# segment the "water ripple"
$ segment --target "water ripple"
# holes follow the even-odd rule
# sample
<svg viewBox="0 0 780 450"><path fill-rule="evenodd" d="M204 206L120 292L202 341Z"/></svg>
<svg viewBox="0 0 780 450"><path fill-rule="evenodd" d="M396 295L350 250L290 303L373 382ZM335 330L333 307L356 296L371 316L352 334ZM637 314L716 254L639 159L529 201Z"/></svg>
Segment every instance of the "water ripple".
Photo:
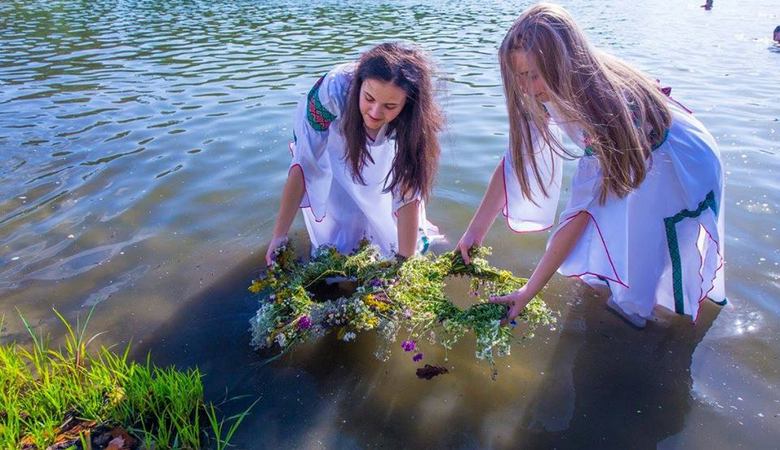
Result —
<svg viewBox="0 0 780 450"><path fill-rule="evenodd" d="M68 304L76 309L106 301L144 302L125 290L146 288L161 304L139 303L151 313L179 302L180 282L188 282L193 254L217 259L224 246L236 244L238 259L267 239L289 160L287 149L294 107L315 79L337 63L352 60L365 48L385 40L413 40L428 50L437 61L440 99L448 120L440 172L428 215L454 235L461 232L507 142L506 114L496 51L506 29L529 1L391 2L202 1L49 1L0 1L0 295L26 305ZM566 3L596 45L626 58L658 78L710 128L720 144L726 166L729 279L737 293L762 319L745 323L759 331L777 324L777 236L775 224L780 205L780 105L777 101L777 71L780 54L767 37L779 20L770 2L719 3L706 14L697 5L657 0L630 2L576 0ZM738 330L745 318L740 315L724 328ZM167 273L151 278L157 267L166 267Z"/></svg>

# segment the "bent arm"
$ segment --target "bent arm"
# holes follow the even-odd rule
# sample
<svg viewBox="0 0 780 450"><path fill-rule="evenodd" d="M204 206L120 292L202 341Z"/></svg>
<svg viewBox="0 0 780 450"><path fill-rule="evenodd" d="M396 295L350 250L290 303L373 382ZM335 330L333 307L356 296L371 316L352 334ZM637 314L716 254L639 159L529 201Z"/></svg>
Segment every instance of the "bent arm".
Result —
<svg viewBox="0 0 780 450"><path fill-rule="evenodd" d="M470 233L482 240L497 216L506 203L506 196L504 190L504 182L503 165L499 163L492 176L487 189L478 208L473 217L467 229L467 233Z"/></svg>
<svg viewBox="0 0 780 450"><path fill-rule="evenodd" d="M588 213L582 212L573 218L556 233L527 283L518 290L503 296L492 297L490 302L505 304L510 306L507 316L502 322L504 325L515 318L522 310L545 285L567 257L583 233L589 219Z"/></svg>
<svg viewBox="0 0 780 450"><path fill-rule="evenodd" d="M276 250L287 241L287 234L298 209L305 190L305 184L302 169L297 165L293 165L288 173L288 177L285 183L275 224L272 237L269 243L265 256L266 264L271 265L274 261Z"/></svg>
<svg viewBox="0 0 780 450"><path fill-rule="evenodd" d="M420 201L416 200L408 203L397 210L397 228L399 248L398 249L398 254L403 257L407 258L414 255L418 238L419 218L420 217L419 210Z"/></svg>
<svg viewBox="0 0 780 450"><path fill-rule="evenodd" d="M504 183L503 164L499 163L492 176L487 189L477 210L471 220L466 230L457 245L456 251L460 251L462 258L466 264L470 264L470 259L468 253L470 248L475 245L481 245L485 235L494 221L496 216L506 203L506 194L504 190Z"/></svg>
<svg viewBox="0 0 780 450"><path fill-rule="evenodd" d="M553 237L551 242L531 276L525 287L529 299L535 295L542 289L568 256L575 245L579 240L583 233L588 223L590 216L585 212L580 212L558 231Z"/></svg>
<svg viewBox="0 0 780 450"><path fill-rule="evenodd" d="M290 170L286 182L284 186L279 209L273 232L272 239L286 236L295 217L304 194L304 187L305 189L303 174L301 167L297 165L293 165Z"/></svg>

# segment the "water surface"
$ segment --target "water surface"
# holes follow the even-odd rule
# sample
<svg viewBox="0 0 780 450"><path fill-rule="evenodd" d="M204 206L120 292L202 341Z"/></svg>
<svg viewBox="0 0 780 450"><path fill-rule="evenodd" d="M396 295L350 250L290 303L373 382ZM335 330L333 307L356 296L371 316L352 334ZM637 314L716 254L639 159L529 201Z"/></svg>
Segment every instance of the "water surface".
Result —
<svg viewBox="0 0 780 450"><path fill-rule="evenodd" d="M209 400L246 393L261 400L237 437L238 448L295 447L535 447L692 448L776 447L780 441L779 346L778 165L780 105L777 94L780 53L769 38L779 19L774 1L717 2L712 12L699 9L699 3L652 0L639 3L573 1L565 3L594 42L656 76L707 125L718 140L727 172L727 308L706 305L695 326L680 317L663 315L643 331L633 330L604 308L604 298L577 281L554 278L544 298L562 314L558 326L519 346L499 364L499 378L491 383L489 367L475 362L469 338L448 355L427 347L425 362L446 364L452 373L430 381L418 380L408 356L399 351L386 363L372 358L376 337L364 334L353 344L324 339L270 364L249 349L248 321L257 305L244 289L260 268L289 163L287 148L295 104L331 65L354 59L361 51L384 40L413 40L428 50L439 64L439 97L448 119L439 178L427 213L452 242L435 250L446 251L464 230L505 147L508 133L495 51L507 27L528 2L299 2L99 1L0 2L0 314L7 316L2 340L25 338L17 310L56 339L62 336L51 307L74 319L96 306L91 328L107 344L134 343L139 359L150 349L157 363L202 367ZM547 235L513 235L499 220L485 242L496 249L491 262L527 276L542 253ZM295 239L306 242L301 221L295 222ZM241 400L225 405L228 414L242 408Z"/></svg>

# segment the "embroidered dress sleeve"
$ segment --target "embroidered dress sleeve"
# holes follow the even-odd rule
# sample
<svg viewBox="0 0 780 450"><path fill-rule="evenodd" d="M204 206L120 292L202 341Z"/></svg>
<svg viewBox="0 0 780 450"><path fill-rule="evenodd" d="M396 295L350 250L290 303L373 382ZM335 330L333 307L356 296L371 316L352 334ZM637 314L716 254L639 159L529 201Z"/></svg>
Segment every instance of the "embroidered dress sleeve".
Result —
<svg viewBox="0 0 780 450"><path fill-rule="evenodd" d="M533 143L542 183L538 182L530 167L524 168L528 176L532 194L531 198L527 198L523 195L519 181L516 174L514 161L511 148L508 148L502 161L506 203L503 209L503 214L506 218L508 227L515 232L530 232L546 230L552 226L555 220L562 179L562 158L549 147L540 136L538 132L532 132ZM556 126L551 131L560 133ZM542 187L543 185L548 195L543 194Z"/></svg>
<svg viewBox="0 0 780 450"><path fill-rule="evenodd" d="M397 189L394 189L392 193L393 204L392 206L394 214L397 214L398 210L402 207L406 205L415 201L422 201L422 196L419 192L415 192L414 194L403 196L401 194Z"/></svg>
<svg viewBox="0 0 780 450"><path fill-rule="evenodd" d="M310 208L316 220L320 221L325 217L327 201L333 177L330 159L327 153L329 139L336 139L334 127L338 126L337 120L344 106L351 76L348 64L335 68L318 80L298 105L294 126L294 141L289 145L292 156L290 168L297 166L303 171L305 192L300 205L301 208Z"/></svg>

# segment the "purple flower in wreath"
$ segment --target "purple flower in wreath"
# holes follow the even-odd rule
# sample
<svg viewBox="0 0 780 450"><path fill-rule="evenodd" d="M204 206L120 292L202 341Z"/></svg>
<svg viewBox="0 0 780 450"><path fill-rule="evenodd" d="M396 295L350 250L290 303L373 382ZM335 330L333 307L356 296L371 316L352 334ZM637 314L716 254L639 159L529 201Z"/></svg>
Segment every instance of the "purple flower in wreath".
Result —
<svg viewBox="0 0 780 450"><path fill-rule="evenodd" d="M418 354L414 355L413 360L414 362L418 362L423 359L423 354L421 353L416 353Z"/></svg>
<svg viewBox="0 0 780 450"><path fill-rule="evenodd" d="M401 345L402 349L406 352L410 352L415 350L416 346L416 341L412 340L404 340Z"/></svg>
<svg viewBox="0 0 780 450"><path fill-rule="evenodd" d="M303 315L298 321L297 325L299 329L304 330L308 329L310 328L312 323L310 317L306 315Z"/></svg>
<svg viewBox="0 0 780 450"><path fill-rule="evenodd" d="M412 317L412 313L411 309L407 308L405 308L403 312L404 318L409 319Z"/></svg>
<svg viewBox="0 0 780 450"><path fill-rule="evenodd" d="M382 285L382 281L379 279L372 279L370 283L370 285L374 287L378 287Z"/></svg>

